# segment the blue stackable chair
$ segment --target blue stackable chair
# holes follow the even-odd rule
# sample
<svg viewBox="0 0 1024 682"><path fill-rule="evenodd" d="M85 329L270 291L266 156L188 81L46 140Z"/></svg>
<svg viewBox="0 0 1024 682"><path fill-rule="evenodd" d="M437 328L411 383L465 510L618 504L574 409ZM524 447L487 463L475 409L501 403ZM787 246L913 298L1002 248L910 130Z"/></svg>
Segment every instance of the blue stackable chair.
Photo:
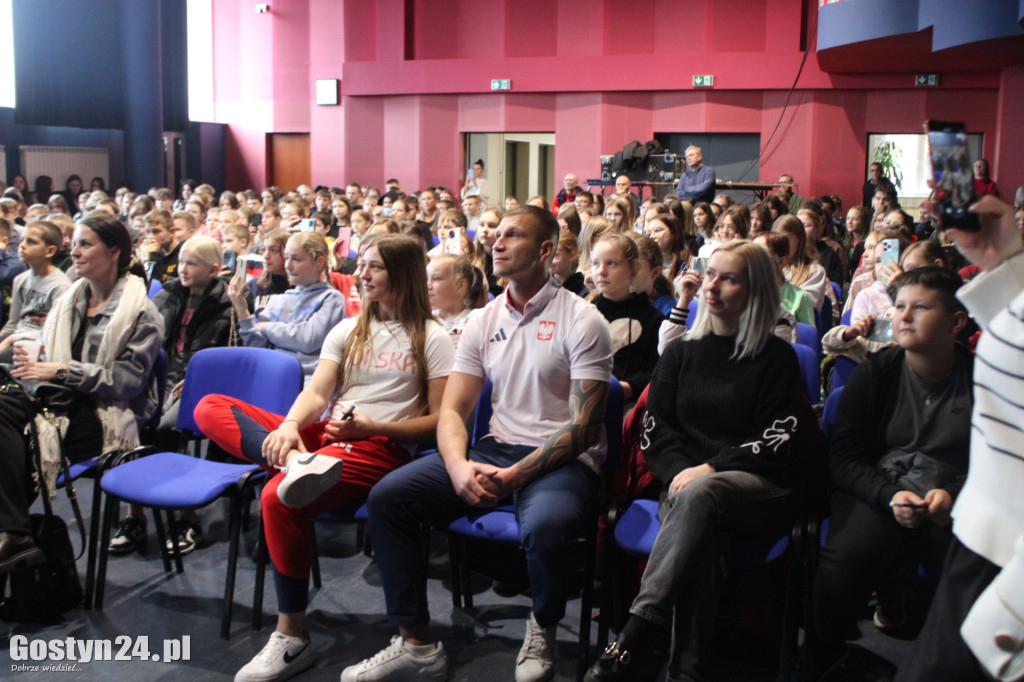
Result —
<svg viewBox="0 0 1024 682"><path fill-rule="evenodd" d="M816 329L810 325L805 323L797 322L798 343L799 343L813 350L816 356L820 358L822 350L821 338L818 334Z"/></svg>
<svg viewBox="0 0 1024 682"><path fill-rule="evenodd" d="M852 321L852 310L848 310L842 313L840 324L846 326L851 325Z"/></svg>
<svg viewBox="0 0 1024 682"><path fill-rule="evenodd" d="M469 514L454 521L448 527L453 607L458 608L473 608L469 563L466 557L466 546L464 540L482 540L517 546L521 545L521 531L512 505L502 505L493 509ZM584 547L584 573L582 586L579 638L581 652L577 670L577 678L582 678L589 659L589 647L597 532L597 518L592 528L580 541ZM624 403L623 390L617 379L611 376L604 423L608 448L604 466L605 471L614 471L618 464L620 455ZM487 435L492 414L491 397L493 386L487 379L478 401L472 440L475 442Z"/></svg>
<svg viewBox="0 0 1024 682"><path fill-rule="evenodd" d="M818 404L821 400L821 386L820 367L818 357L813 350L802 344L796 343L791 345L797 356L798 362L806 393L812 405Z"/></svg>
<svg viewBox="0 0 1024 682"><path fill-rule="evenodd" d="M158 280L152 280L149 285L148 292L148 298L153 299L163 288L162 283Z"/></svg>
<svg viewBox="0 0 1024 682"><path fill-rule="evenodd" d="M821 312L821 318L818 322L817 328L819 340L824 337L822 336L833 327L833 312L831 299L826 297L823 302Z"/></svg>
<svg viewBox="0 0 1024 682"><path fill-rule="evenodd" d="M201 508L222 497L231 498L229 526L229 554L222 612L221 638L229 637L243 503L253 486L265 477L263 470L255 464L219 463L175 452L156 453L143 456L144 452L136 451L123 458L123 462L103 475L100 485L106 494L95 602L96 609L102 609L110 531L117 518L118 502L124 501L152 509L165 571L170 574L172 557L178 574L184 571L176 543L172 542L170 552L166 547L166 535L159 511L164 510L170 523L173 510ZM178 429L202 437L193 417L195 406L203 396L211 394L229 395L277 414L285 414L303 387L302 367L295 357L275 350L239 347L204 349L192 357L187 368L178 419Z"/></svg>
<svg viewBox="0 0 1024 682"><path fill-rule="evenodd" d="M686 328L691 329L697 316L699 307L699 302L696 296L690 303L687 310L689 311L686 323Z"/></svg>
<svg viewBox="0 0 1024 682"><path fill-rule="evenodd" d="M857 366L856 362L849 358L844 356L836 356L833 362L832 387L832 392L842 388L849 379L850 376Z"/></svg>

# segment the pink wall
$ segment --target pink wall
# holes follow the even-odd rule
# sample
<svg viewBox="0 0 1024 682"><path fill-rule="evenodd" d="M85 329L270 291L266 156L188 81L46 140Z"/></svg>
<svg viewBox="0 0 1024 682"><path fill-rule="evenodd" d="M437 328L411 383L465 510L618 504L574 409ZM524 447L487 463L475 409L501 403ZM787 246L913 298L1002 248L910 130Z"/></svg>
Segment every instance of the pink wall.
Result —
<svg viewBox="0 0 1024 682"><path fill-rule="evenodd" d="M431 184L458 185L463 165L463 132L555 132L557 177L571 170L586 178L599 175L599 154L613 152L631 139L647 140L659 132L757 132L765 144L778 122L803 56L801 28L805 11L813 22L818 3L780 3L767 0L736 0L727 6L710 0L637 0L629 4L613 0L352 0L276 0L269 15L256 15L249 0L219 0L215 5L217 119L231 125L227 157L229 185L258 186L266 182L266 133L310 131L313 182L337 186L353 181L380 186L387 177L397 176L408 190ZM777 131L762 160L759 178L769 182L785 171L794 174L802 194L839 193L847 204L858 200L865 162L867 135L873 132L917 132L926 117L964 119L972 132L983 132L996 179L1005 187L1024 181L1023 134L1015 123L1024 104L1024 69L944 74L941 88L914 89L912 73L836 74L823 71L812 51ZM310 103L315 78L341 78L342 106L321 108ZM693 74L715 74L714 89L693 89ZM490 93L490 78L511 78L513 91Z"/></svg>

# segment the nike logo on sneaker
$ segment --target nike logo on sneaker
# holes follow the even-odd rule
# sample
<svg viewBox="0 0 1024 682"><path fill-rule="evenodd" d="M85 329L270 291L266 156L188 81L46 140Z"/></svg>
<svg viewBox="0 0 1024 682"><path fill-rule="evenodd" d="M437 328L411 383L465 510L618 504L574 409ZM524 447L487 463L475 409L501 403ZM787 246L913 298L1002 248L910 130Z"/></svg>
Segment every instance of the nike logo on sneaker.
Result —
<svg viewBox="0 0 1024 682"><path fill-rule="evenodd" d="M286 665L291 663L302 654L303 651L311 644L311 640L305 643L303 647L293 654L286 652L283 654L283 659Z"/></svg>

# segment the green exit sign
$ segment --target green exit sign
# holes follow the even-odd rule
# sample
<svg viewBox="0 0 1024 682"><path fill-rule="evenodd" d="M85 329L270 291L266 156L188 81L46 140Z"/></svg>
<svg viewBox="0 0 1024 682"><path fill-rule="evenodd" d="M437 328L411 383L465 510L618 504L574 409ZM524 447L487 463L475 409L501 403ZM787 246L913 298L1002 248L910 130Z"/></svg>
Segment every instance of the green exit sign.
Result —
<svg viewBox="0 0 1024 682"><path fill-rule="evenodd" d="M917 86L938 86L940 83L940 75L936 73L921 73L916 75L915 84Z"/></svg>
<svg viewBox="0 0 1024 682"><path fill-rule="evenodd" d="M693 87L712 87L714 84L714 75L693 75Z"/></svg>
<svg viewBox="0 0 1024 682"><path fill-rule="evenodd" d="M511 79L491 79L491 91L511 90Z"/></svg>

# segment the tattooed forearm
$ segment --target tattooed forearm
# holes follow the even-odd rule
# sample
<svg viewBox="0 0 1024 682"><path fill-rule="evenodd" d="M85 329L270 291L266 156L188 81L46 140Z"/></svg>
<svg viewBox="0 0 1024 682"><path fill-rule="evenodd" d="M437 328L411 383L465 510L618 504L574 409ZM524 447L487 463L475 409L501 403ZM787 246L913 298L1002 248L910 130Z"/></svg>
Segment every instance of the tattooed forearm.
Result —
<svg viewBox="0 0 1024 682"><path fill-rule="evenodd" d="M527 482L565 464L585 451L599 439L606 407L608 383L594 380L580 380L572 382L569 402L571 421L546 440L539 448L515 465L523 482Z"/></svg>

